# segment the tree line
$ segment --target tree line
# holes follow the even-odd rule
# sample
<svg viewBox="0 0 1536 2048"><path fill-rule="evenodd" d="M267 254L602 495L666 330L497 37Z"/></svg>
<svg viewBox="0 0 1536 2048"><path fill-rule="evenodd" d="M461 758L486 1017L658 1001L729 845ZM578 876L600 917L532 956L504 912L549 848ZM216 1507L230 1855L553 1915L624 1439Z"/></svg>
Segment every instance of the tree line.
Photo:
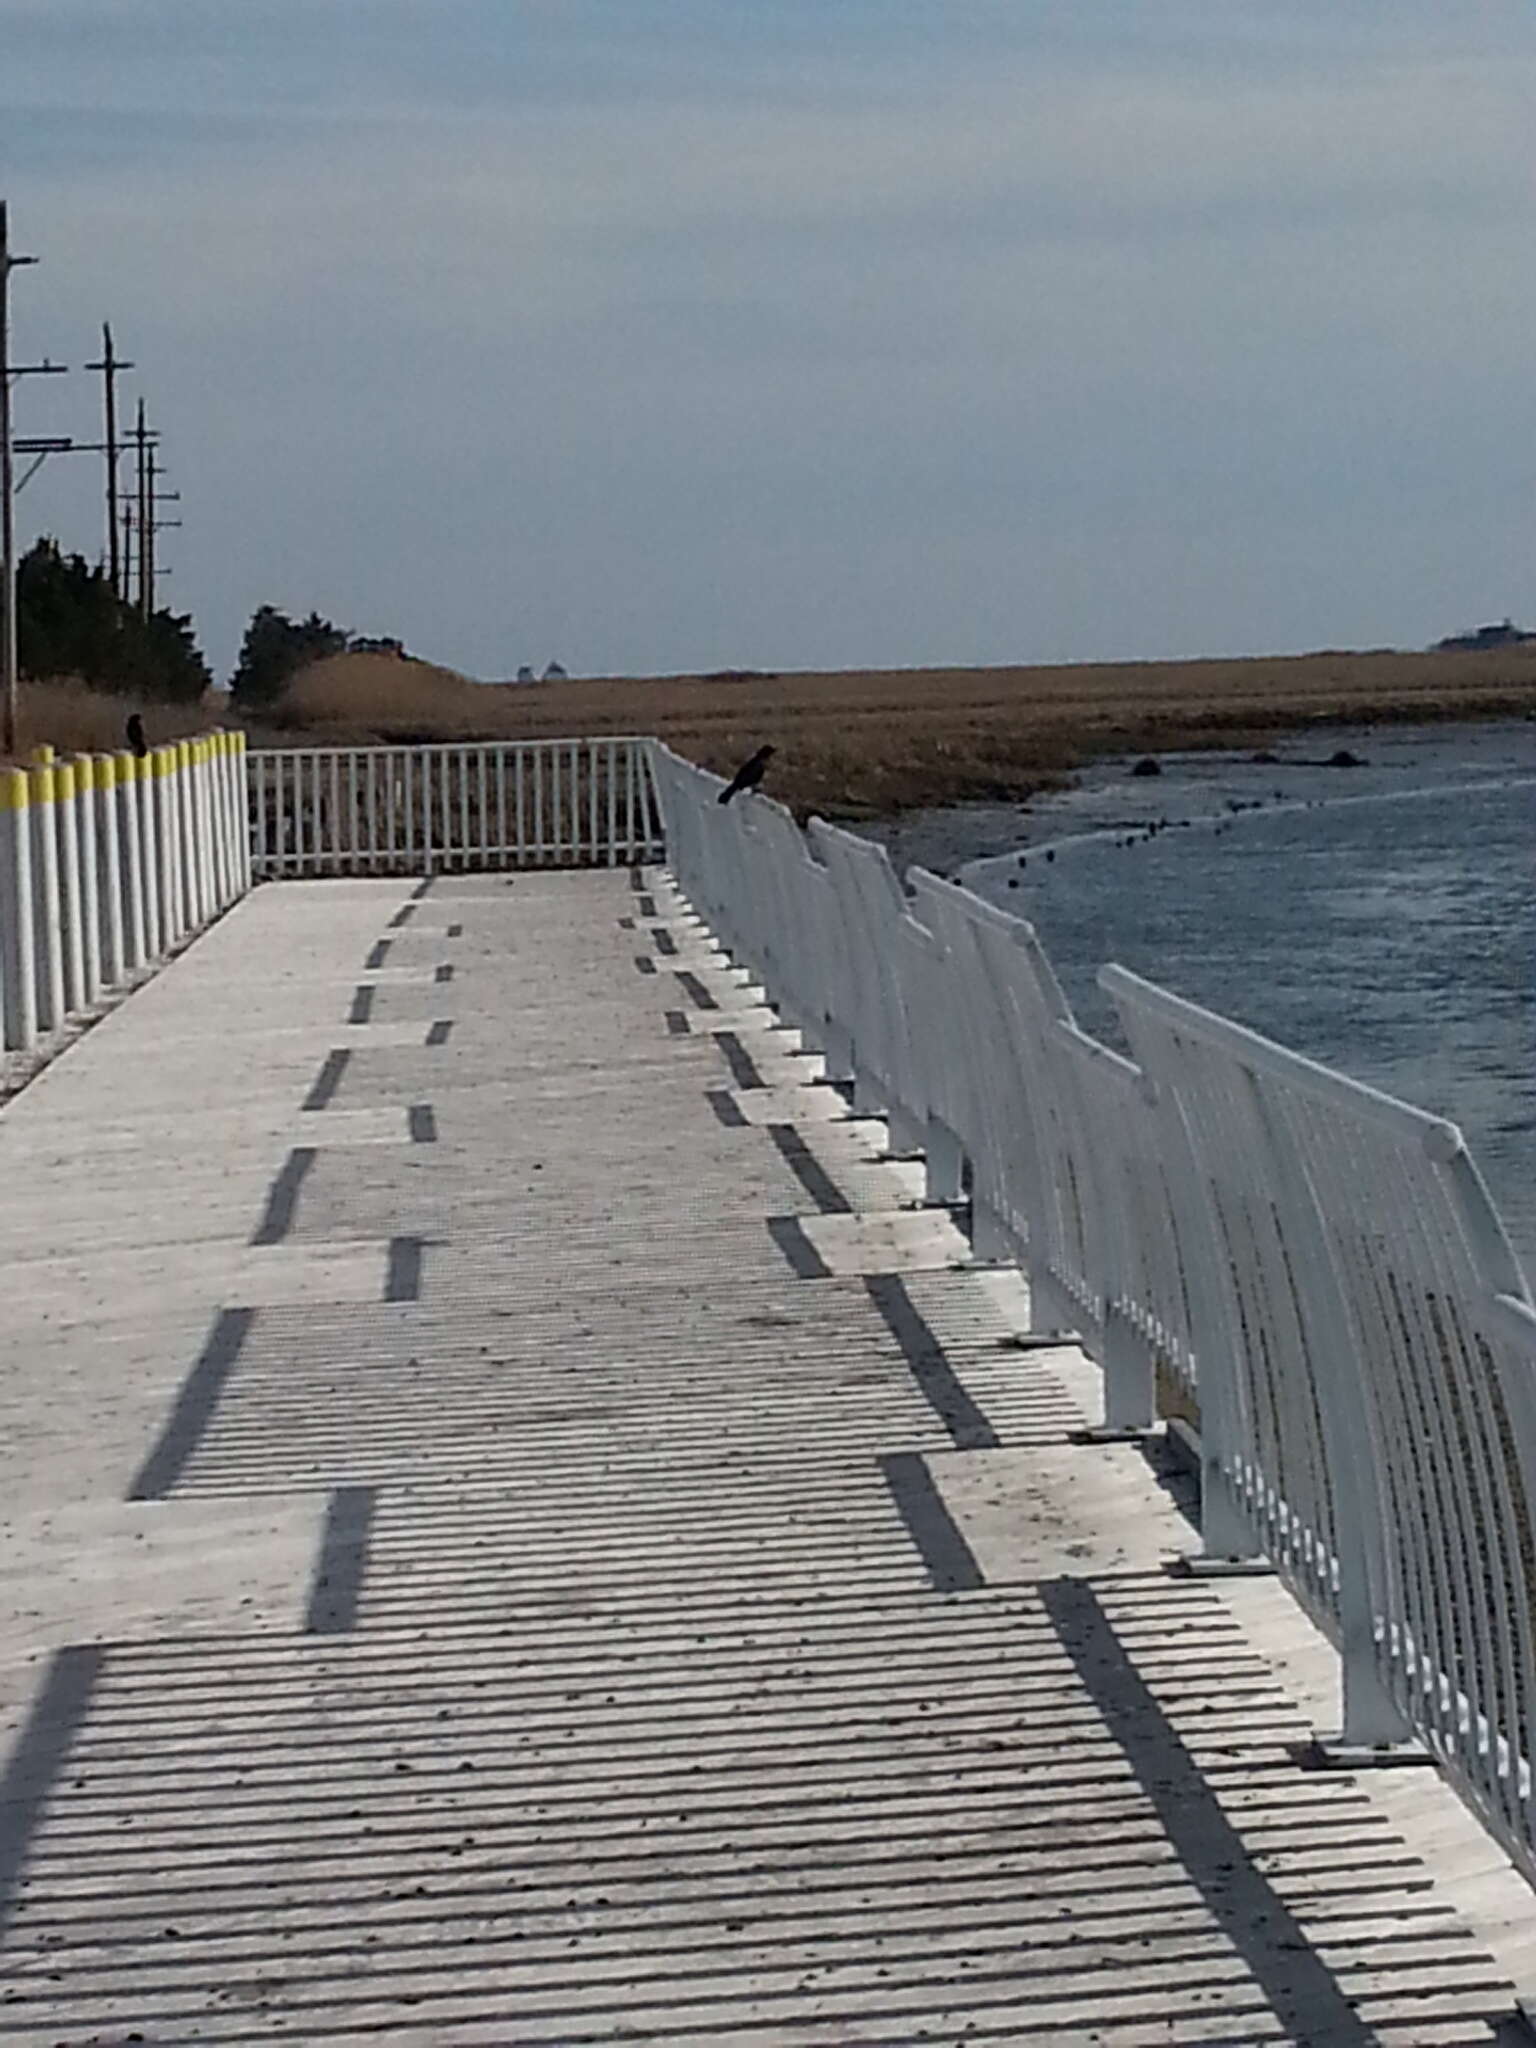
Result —
<svg viewBox="0 0 1536 2048"><path fill-rule="evenodd" d="M42 538L17 563L18 658L21 674L34 680L74 677L99 690L149 701L188 702L197 701L212 682L211 670L197 643L191 616L158 608L147 615L114 592L106 571L77 554L66 554L54 539ZM314 661L342 652L405 652L399 640L354 634L315 613L296 621L274 606L261 605L251 617L230 684L233 702L249 709L274 704L293 674Z"/></svg>

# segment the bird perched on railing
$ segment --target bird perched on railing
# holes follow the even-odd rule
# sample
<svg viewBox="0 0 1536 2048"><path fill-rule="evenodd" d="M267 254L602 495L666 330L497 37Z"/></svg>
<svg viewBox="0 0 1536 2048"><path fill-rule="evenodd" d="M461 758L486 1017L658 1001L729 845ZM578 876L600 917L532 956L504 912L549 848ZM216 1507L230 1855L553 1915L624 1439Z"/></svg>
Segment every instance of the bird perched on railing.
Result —
<svg viewBox="0 0 1536 2048"><path fill-rule="evenodd" d="M738 793L755 789L762 783L768 763L776 751L772 745L765 745L738 768L731 782L720 793L718 802L726 805Z"/></svg>
<svg viewBox="0 0 1536 2048"><path fill-rule="evenodd" d="M136 756L142 758L147 755L149 748L141 716L136 712L127 717L126 734L129 745Z"/></svg>

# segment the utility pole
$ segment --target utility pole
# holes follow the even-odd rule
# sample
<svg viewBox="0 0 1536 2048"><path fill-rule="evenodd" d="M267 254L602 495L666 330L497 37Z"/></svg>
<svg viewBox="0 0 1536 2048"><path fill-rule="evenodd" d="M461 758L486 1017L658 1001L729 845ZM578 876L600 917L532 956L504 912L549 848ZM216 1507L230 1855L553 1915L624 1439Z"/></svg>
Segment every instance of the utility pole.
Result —
<svg viewBox="0 0 1536 2048"><path fill-rule="evenodd" d="M149 440L145 417L144 400L139 398L135 433L136 449L136 485L137 507L134 521L138 537L138 603L141 616L147 619L151 611L153 552Z"/></svg>
<svg viewBox="0 0 1536 2048"><path fill-rule="evenodd" d="M11 392L15 379L28 374L61 374L64 368L45 360L39 365L13 365L10 355L10 275L13 270L36 262L36 258L15 255L10 248L7 203L0 199L0 700L0 749L13 755L16 747L19 651L17 618L14 502L16 493Z"/></svg>
<svg viewBox="0 0 1536 2048"><path fill-rule="evenodd" d="M103 355L101 361L85 365L86 369L102 372L104 385L106 485L106 509L110 582L114 597L125 598L128 588L126 565L120 562L118 507L118 462L119 454L116 407L116 377L135 366L115 356L110 323L103 323Z"/></svg>
<svg viewBox="0 0 1536 2048"><path fill-rule="evenodd" d="M10 272L30 260L11 254L7 203L0 199L0 557L4 557L0 575L0 685L3 689L3 750L8 756L16 753L18 666L14 505L14 465L11 396L10 335Z"/></svg>

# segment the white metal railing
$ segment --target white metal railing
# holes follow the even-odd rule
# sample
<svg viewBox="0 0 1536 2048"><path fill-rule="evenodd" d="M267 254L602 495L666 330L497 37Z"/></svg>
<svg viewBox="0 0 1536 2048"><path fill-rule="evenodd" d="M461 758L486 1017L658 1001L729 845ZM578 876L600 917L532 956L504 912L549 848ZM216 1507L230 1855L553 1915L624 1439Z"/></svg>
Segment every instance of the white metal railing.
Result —
<svg viewBox="0 0 1536 2048"><path fill-rule="evenodd" d="M783 808L758 795L720 805L721 781L657 745L653 759L671 869L685 897L863 1105L889 1117L893 1144L925 1151L929 1195L950 1201L967 1186L978 1253L1017 1259L1028 1273L1036 1329L1072 1328L1103 1368L1108 1426L1150 1427L1162 1389L1199 1409L1203 1548L1209 1559L1267 1559L1340 1649L1346 1744L1422 1742L1534 1882L1536 1863L1536 1311L1495 1209L1455 1127L1376 1093L1113 966L1101 972L1134 1056L1125 1058L1080 1030L1031 927L953 884L914 870L903 887L882 849L815 821L803 835Z"/></svg>
<svg viewBox="0 0 1536 2048"><path fill-rule="evenodd" d="M630 736L493 743L252 751L248 759L251 854L255 875L264 878L555 866L626 865L659 858L662 840L650 774L650 743Z"/></svg>
<svg viewBox="0 0 1536 2048"><path fill-rule="evenodd" d="M131 983L245 892L250 882L244 802L245 735L222 731L152 749L143 757L125 752L56 759L51 748L40 748L31 766L0 769L0 1001L5 1049L23 1051L95 1007L105 994Z"/></svg>

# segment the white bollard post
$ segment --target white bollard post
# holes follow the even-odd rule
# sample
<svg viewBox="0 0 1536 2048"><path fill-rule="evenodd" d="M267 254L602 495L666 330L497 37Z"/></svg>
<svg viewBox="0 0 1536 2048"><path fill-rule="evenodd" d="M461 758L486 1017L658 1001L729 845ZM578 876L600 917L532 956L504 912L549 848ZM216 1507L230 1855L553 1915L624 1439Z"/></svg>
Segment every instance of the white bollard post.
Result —
<svg viewBox="0 0 1536 2048"><path fill-rule="evenodd" d="M218 735L203 740L204 863L206 908L210 919L217 915L222 907L221 871L220 796L218 781Z"/></svg>
<svg viewBox="0 0 1536 2048"><path fill-rule="evenodd" d="M140 854L145 943L141 964L146 965L160 956L163 946L158 858L159 846L154 767L156 755L152 752L141 757L131 755L136 796L135 805Z"/></svg>
<svg viewBox="0 0 1536 2048"><path fill-rule="evenodd" d="M221 778L224 806L224 840L227 886L227 901L232 903L242 893L239 850L245 819L243 783L239 770L237 735L226 731L222 736Z"/></svg>
<svg viewBox="0 0 1536 2048"><path fill-rule="evenodd" d="M34 893L35 962L38 1026L43 1031L56 1030L64 1023L66 1012L55 769L45 761L31 768L29 813L32 826L32 862Z"/></svg>
<svg viewBox="0 0 1536 2048"><path fill-rule="evenodd" d="M153 750L150 756L155 833L156 878L159 909L157 919L162 957L172 949L180 935L176 878L175 748L165 746Z"/></svg>
<svg viewBox="0 0 1536 2048"><path fill-rule="evenodd" d="M184 782L182 770L182 750L179 742L170 742L166 748L167 764L162 786L166 810L168 842L167 874L169 879L169 923L168 946L174 946L182 939L188 927L184 826L183 822Z"/></svg>
<svg viewBox="0 0 1536 2048"><path fill-rule="evenodd" d="M171 837L171 871L173 879L174 939L178 942L185 937L191 923L188 851L188 832L186 820L187 784L184 743L174 742L170 745L171 765L167 780Z"/></svg>
<svg viewBox="0 0 1536 2048"><path fill-rule="evenodd" d="M200 815L198 799L196 745L195 741L183 741L179 743L181 789L180 806L184 883L184 915L186 932L194 931L201 925L200 862Z"/></svg>
<svg viewBox="0 0 1536 2048"><path fill-rule="evenodd" d="M133 754L125 750L113 755L119 850L124 976L129 979L145 966L148 955L144 885L143 848L140 825L141 782L138 774L139 762Z"/></svg>
<svg viewBox="0 0 1536 2048"><path fill-rule="evenodd" d="M187 831L185 819L186 781L183 743L174 742L169 747L170 765L166 781L171 842L170 872L172 877L173 943L183 940L190 926L190 898L187 855Z"/></svg>
<svg viewBox="0 0 1536 2048"><path fill-rule="evenodd" d="M124 842L117 756L108 754L96 757L93 765L99 906L98 939L102 984L109 989L118 987L128 978L123 876Z"/></svg>
<svg viewBox="0 0 1536 2048"><path fill-rule="evenodd" d="M210 915L217 915L224 907L228 899L225 857L223 761L223 732L216 731L206 739L205 780L207 832L207 858L210 899Z"/></svg>
<svg viewBox="0 0 1536 2048"><path fill-rule="evenodd" d="M218 915L222 902L219 880L219 833L218 828L216 736L210 736L201 741L202 757L200 774L202 794L202 857L204 882L205 922Z"/></svg>
<svg viewBox="0 0 1536 2048"><path fill-rule="evenodd" d="M243 735L232 732L226 734L225 772L227 797L228 849L231 900L236 899L245 892L243 850L249 840L248 812L249 808L241 743Z"/></svg>
<svg viewBox="0 0 1536 2048"><path fill-rule="evenodd" d="M247 734L242 730L235 735L233 774L236 828L236 869L238 894L247 894L252 886L253 862L251 813L250 775Z"/></svg>
<svg viewBox="0 0 1536 2048"><path fill-rule="evenodd" d="M4 1046L11 1050L29 1050L37 1038L36 974L29 775L21 768L0 768L0 953L3 957Z"/></svg>
<svg viewBox="0 0 1536 2048"><path fill-rule="evenodd" d="M85 1006L92 1006L100 999L102 984L101 903L97 842L96 763L91 755L81 755L74 762L81 918L80 927L83 962L83 994Z"/></svg>
<svg viewBox="0 0 1536 2048"><path fill-rule="evenodd" d="M218 771L221 806L221 843L223 866L223 900L226 906L234 901L240 892L237 858L239 814L236 803L235 756L235 734L223 731L220 735Z"/></svg>
<svg viewBox="0 0 1536 2048"><path fill-rule="evenodd" d="M212 913L208 879L209 823L205 771L206 742L200 739L191 742L191 782L194 860L193 865L195 922L199 928L207 923Z"/></svg>
<svg viewBox="0 0 1536 2048"><path fill-rule="evenodd" d="M73 1015L85 1007L85 981L82 905L82 892L76 771L73 762L58 762L54 769L54 798L58 840L61 923L66 1014Z"/></svg>
<svg viewBox="0 0 1536 2048"><path fill-rule="evenodd" d="M196 742L184 740L178 744L180 793L179 812L182 831L181 845L183 865L183 927L185 934L195 931L202 924L199 835L200 812L198 799Z"/></svg>

